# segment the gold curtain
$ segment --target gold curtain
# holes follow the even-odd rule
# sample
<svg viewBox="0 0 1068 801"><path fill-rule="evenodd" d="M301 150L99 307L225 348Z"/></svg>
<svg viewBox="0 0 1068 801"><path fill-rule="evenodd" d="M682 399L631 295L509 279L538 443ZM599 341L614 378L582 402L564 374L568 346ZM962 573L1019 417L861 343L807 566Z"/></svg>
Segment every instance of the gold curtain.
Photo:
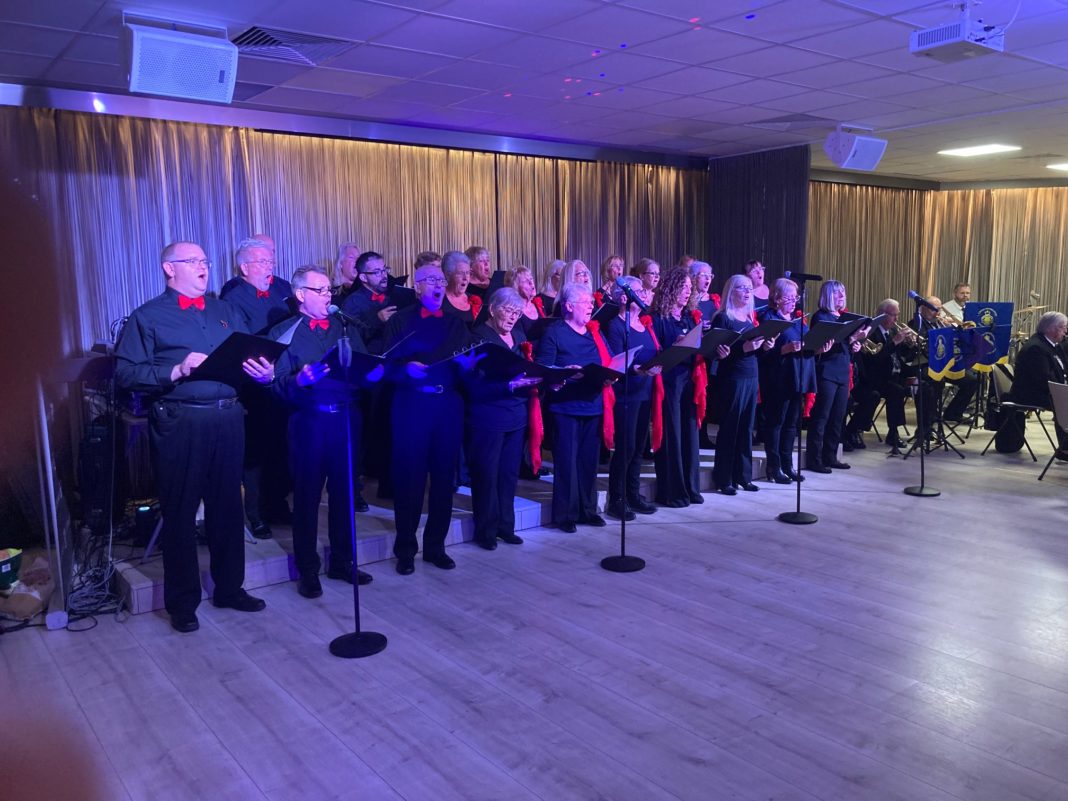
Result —
<svg viewBox="0 0 1068 801"><path fill-rule="evenodd" d="M112 323L163 288L158 256L163 244L182 238L199 242L213 261L211 286L217 289L234 274L233 254L238 240L260 231L276 238L280 272L285 277L301 264L316 263L332 269L338 244L347 241L384 253L396 273L407 274L417 252L485 245L502 268L523 261L540 277L546 263L555 257L582 258L596 266L610 252L619 251L630 261L648 255L670 262L684 251L704 252L707 228L706 173L665 167L585 162L314 137L196 124L9 107L0 109L0 140L6 154L22 167L52 227L58 266L60 320L66 354L84 351L108 335Z"/></svg>
<svg viewBox="0 0 1068 801"><path fill-rule="evenodd" d="M926 295L937 295L943 300L951 299L953 286L959 282L969 282L972 287L972 297L976 299L993 299L991 283L991 241L993 229L993 192L989 190L966 191L925 192L925 227L921 271L922 279L916 290Z"/></svg>
<svg viewBox="0 0 1068 801"><path fill-rule="evenodd" d="M994 223L991 241L991 300L1013 300L1018 308L1028 305L1030 292L1034 289L1041 297L1040 303L1058 311L1066 312L1068 292L1068 188L1054 188L997 190L993 192Z"/></svg>

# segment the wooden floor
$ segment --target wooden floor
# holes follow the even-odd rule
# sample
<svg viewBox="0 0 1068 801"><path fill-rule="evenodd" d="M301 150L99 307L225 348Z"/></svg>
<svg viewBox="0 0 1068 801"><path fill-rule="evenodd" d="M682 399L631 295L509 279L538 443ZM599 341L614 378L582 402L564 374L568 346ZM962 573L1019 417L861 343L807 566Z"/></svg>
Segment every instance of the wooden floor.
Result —
<svg viewBox="0 0 1068 801"><path fill-rule="evenodd" d="M9 694L46 706L53 747L33 755L49 775L77 782L76 799L400 799L434 801L737 799L1068 800L1068 465L1055 465L1042 483L1035 480L1051 449L1043 446L1037 466L1025 454L977 456L989 435L977 431L964 449L967 460L940 453L927 459L927 483L943 491L939 498L916 499L900 490L919 481L919 459L890 459L877 447L847 455L855 469L805 481L803 505L821 518L814 526L785 526L774 515L794 507L793 489L761 484L762 492L729 498L706 493L704 506L660 512L629 526L628 550L649 560L643 572L619 576L599 569L598 559L618 551L617 529L524 532L527 544L485 552L468 543L450 548L459 568L447 573L418 563L414 577L399 577L389 561L373 566L376 581L362 592L365 627L387 634L390 646L374 658L349 662L328 655L327 643L353 625L349 587L327 580L322 599L305 601L290 583L262 589L267 611L248 615L201 605L199 633L178 636L160 612L107 620L88 633L21 631L0 641L0 668ZM8 743L4 760L32 778L35 762ZM16 732L8 718L4 740Z"/></svg>

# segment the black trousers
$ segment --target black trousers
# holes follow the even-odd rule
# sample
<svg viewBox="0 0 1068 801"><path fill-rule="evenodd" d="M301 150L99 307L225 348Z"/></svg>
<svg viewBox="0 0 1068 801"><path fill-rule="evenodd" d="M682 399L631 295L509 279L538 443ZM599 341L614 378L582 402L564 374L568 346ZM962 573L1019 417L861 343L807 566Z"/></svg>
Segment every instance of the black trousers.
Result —
<svg viewBox="0 0 1068 801"><path fill-rule="evenodd" d="M553 465L554 473L552 500L552 522L557 525L569 522L576 522L596 513L595 487L600 445L601 416L578 416L556 413L554 417Z"/></svg>
<svg viewBox="0 0 1068 801"><path fill-rule="evenodd" d="M806 461L809 466L826 464L836 461L838 447L841 441L843 424L849 393L847 384L841 384L818 377L815 402L811 412L806 448Z"/></svg>
<svg viewBox="0 0 1068 801"><path fill-rule="evenodd" d="M241 398L246 409L243 478L245 515L250 525L254 525L265 519L276 518L290 490L289 471L286 463L287 451L285 436L286 412L262 387L255 387Z"/></svg>
<svg viewBox="0 0 1068 801"><path fill-rule="evenodd" d="M151 445L162 518L161 540L164 566L164 603L170 615L193 615L200 602L202 593L195 530L196 513L202 499L205 507L205 530L210 556L210 570L216 602L231 600L237 595L244 580L244 543L241 486L244 437L243 408L237 402L227 408L192 406L163 401L153 404L150 416Z"/></svg>
<svg viewBox="0 0 1068 801"><path fill-rule="evenodd" d="M762 393L764 412L764 441L766 457L766 473L773 474L793 465L793 453L797 443L797 419L801 398L799 393L785 388L768 389Z"/></svg>
<svg viewBox="0 0 1068 801"><path fill-rule="evenodd" d="M379 382L361 396L367 397L366 404L369 410L368 415L361 467L364 474L374 476L378 481L377 497L382 498L393 498L392 437L392 408L394 388L386 382Z"/></svg>
<svg viewBox="0 0 1068 801"><path fill-rule="evenodd" d="M615 436L615 448L612 453L609 468L609 487L608 498L610 503L619 503L625 500L632 504L640 499L640 476L643 456L647 443L651 412L650 400L628 399L625 412L622 398L617 398L614 410Z"/></svg>
<svg viewBox="0 0 1068 801"><path fill-rule="evenodd" d="M470 473L472 502L476 541L486 544L493 544L498 536L514 534L515 526L514 500L526 427L506 432L481 430L469 423L466 434L466 451Z"/></svg>
<svg viewBox="0 0 1068 801"><path fill-rule="evenodd" d="M450 526L456 466L463 436L463 403L460 395L452 389L438 395L398 388L393 392L392 415L393 460L392 465L396 537L394 553L397 558L412 558L419 550L417 535L428 478L429 482L429 509L423 536L423 556L431 558L444 555L446 537Z"/></svg>
<svg viewBox="0 0 1068 801"><path fill-rule="evenodd" d="M352 560L352 526L354 522L350 514L353 493L358 492L358 486L349 482L349 449L347 445L346 416L351 426L352 444L351 455L356 460L361 429L361 417L358 405L354 402L348 413L344 411L334 413L303 409L293 412L288 425L290 460L293 483L293 539L294 559L297 572L303 575L317 575L322 565L318 552L318 517L324 483L328 493L328 534L330 546L330 568L345 569ZM355 484L355 464L353 474Z"/></svg>
<svg viewBox="0 0 1068 801"><path fill-rule="evenodd" d="M661 505L667 505L674 501L689 501L691 496L699 493L699 435L696 422L696 408L694 402L694 385L688 375L682 378L666 376L664 380L665 395L663 409L663 443L654 456L654 462L657 481L656 502Z"/></svg>
<svg viewBox="0 0 1068 801"><path fill-rule="evenodd" d="M752 437L755 419L758 384L757 377L740 379L722 378L717 382L716 404L720 415L720 425L717 435L713 476L718 489L732 484L740 486L752 482Z"/></svg>

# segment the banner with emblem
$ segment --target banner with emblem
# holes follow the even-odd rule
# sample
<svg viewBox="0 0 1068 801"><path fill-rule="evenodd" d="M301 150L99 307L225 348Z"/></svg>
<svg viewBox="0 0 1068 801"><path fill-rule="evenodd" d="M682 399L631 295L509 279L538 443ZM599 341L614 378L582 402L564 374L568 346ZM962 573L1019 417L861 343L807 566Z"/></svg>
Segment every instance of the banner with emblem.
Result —
<svg viewBox="0 0 1068 801"><path fill-rule="evenodd" d="M943 380L949 377L959 377L962 372L950 376L950 371L954 369L955 356L956 330L953 326L928 330L928 376L935 380Z"/></svg>
<svg viewBox="0 0 1068 801"><path fill-rule="evenodd" d="M964 323L974 323L977 335L982 341L981 349L986 352L974 363L974 370L982 372L990 372L995 364L1007 364L1008 354L1012 331L1012 319L1014 311L1014 302L969 302L964 309Z"/></svg>

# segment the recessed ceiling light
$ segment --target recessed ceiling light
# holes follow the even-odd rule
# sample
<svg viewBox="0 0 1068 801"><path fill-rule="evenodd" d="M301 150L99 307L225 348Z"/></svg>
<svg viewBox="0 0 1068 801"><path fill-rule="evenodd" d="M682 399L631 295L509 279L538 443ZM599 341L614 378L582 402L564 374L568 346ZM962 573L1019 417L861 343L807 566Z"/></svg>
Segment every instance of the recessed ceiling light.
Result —
<svg viewBox="0 0 1068 801"><path fill-rule="evenodd" d="M963 157L969 157L1021 150L1020 146L1015 146L996 144L990 144L988 145L983 145L937 151L939 155L943 155Z"/></svg>
<svg viewBox="0 0 1068 801"><path fill-rule="evenodd" d="M1055 164L1051 164L1045 166L1049 169L1064 171L1068 171L1068 163L1059 163Z"/></svg>

